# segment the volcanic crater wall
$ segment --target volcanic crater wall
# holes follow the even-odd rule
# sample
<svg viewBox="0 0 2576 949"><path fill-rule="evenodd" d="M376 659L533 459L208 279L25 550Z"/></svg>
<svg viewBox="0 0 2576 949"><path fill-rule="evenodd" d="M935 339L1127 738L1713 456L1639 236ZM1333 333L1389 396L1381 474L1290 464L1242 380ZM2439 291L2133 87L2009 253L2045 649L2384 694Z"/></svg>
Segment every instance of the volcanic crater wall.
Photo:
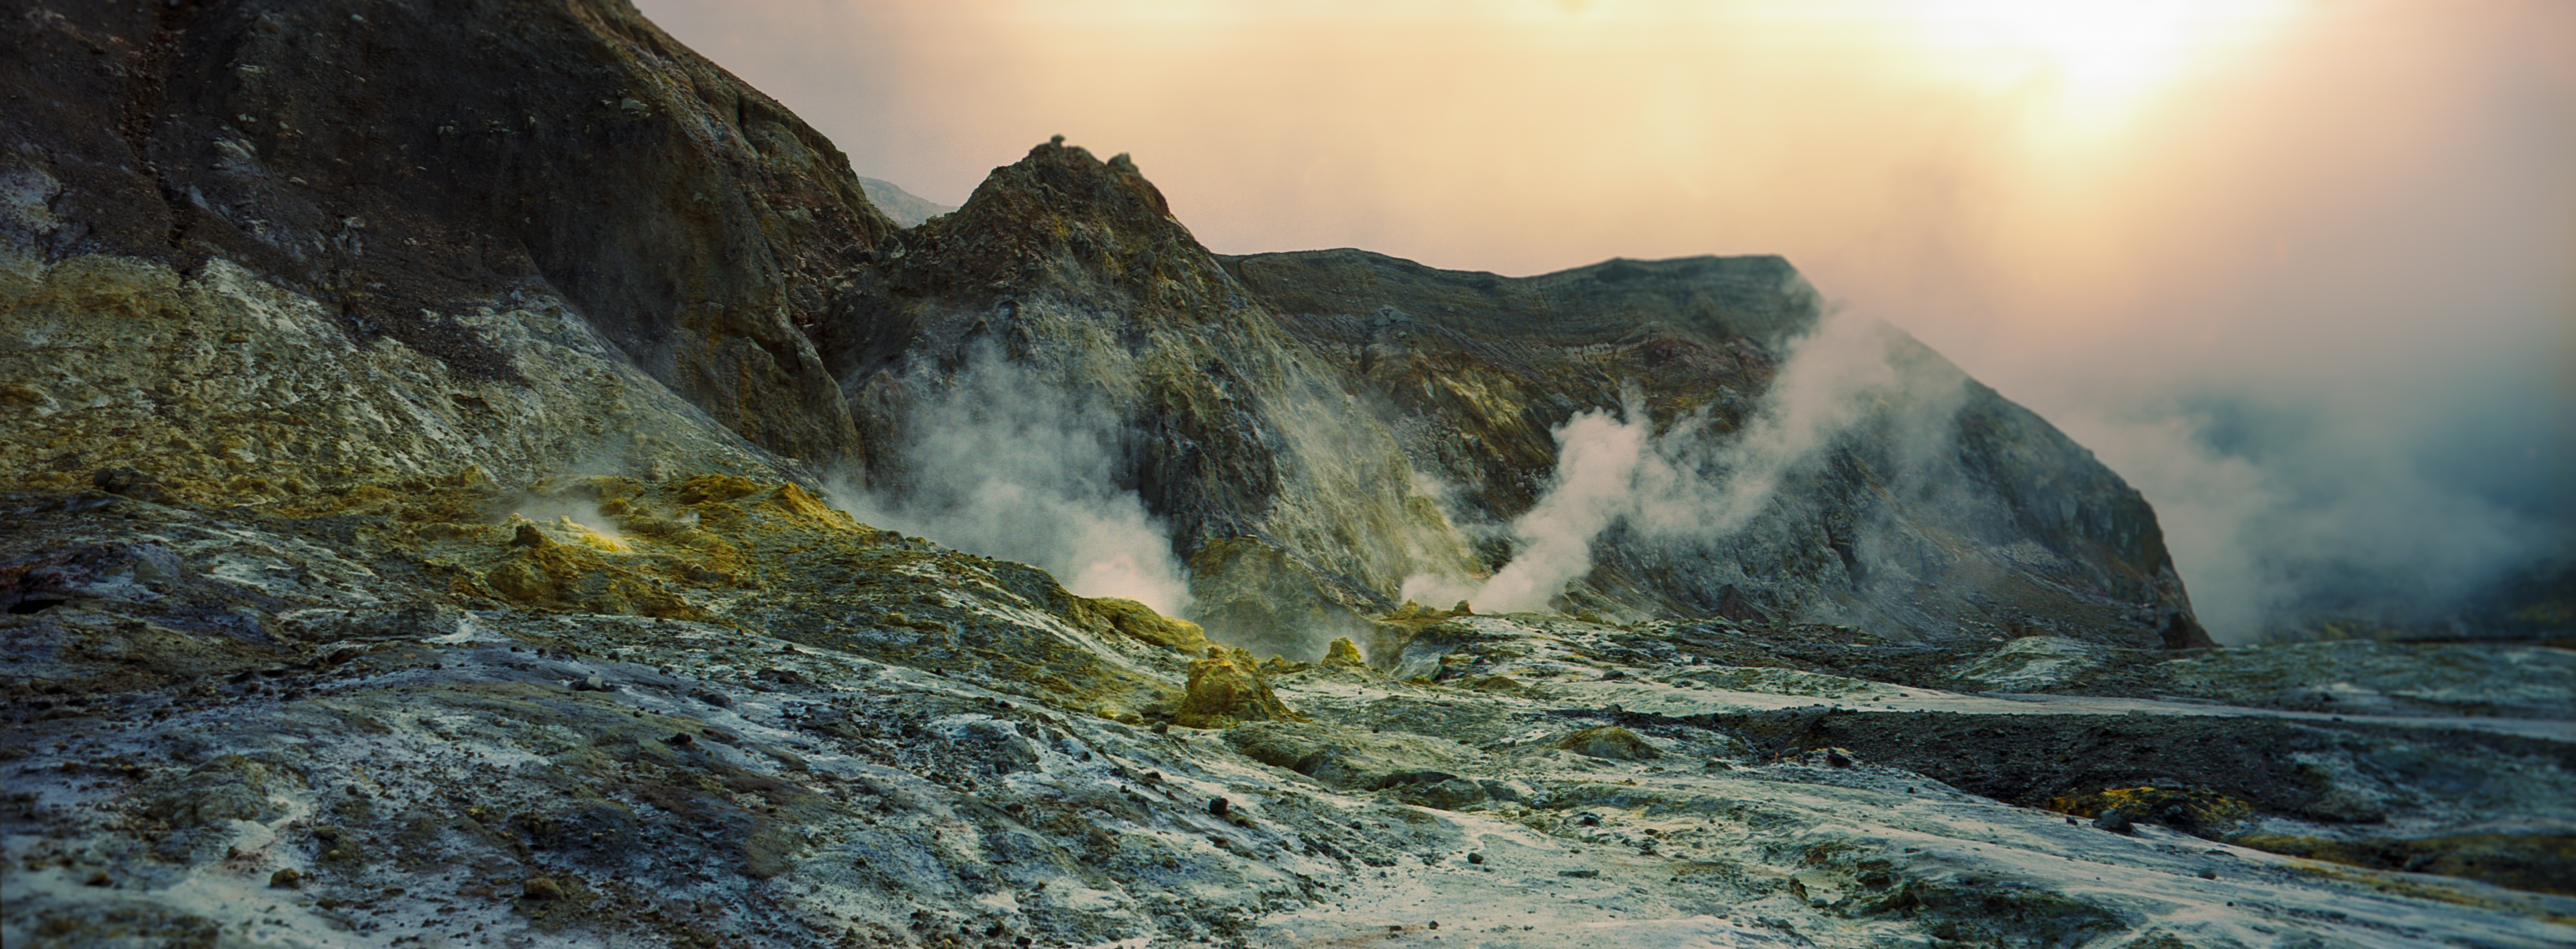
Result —
<svg viewBox="0 0 2576 949"><path fill-rule="evenodd" d="M1105 418L1119 445L1104 490L1133 491L1188 569L1192 611L1218 638L1309 656L1415 593L1473 588L1525 550L1514 523L1557 489L1568 422L1613 412L1676 457L1712 457L1777 411L1774 383L1822 318L1817 294L1778 257L1618 261L1530 279L1449 272L1355 250L1221 257L1201 247L1134 163L1050 142L996 171L959 210L904 229L870 205L844 157L810 127L613 0L529 4L104 3L14 8L0 78L17 93L0 117L13 389L6 462L21 482L70 487L123 467L207 499L281 496L380 476L476 466L507 480L572 470L780 472L816 482L835 470L874 490L902 490L914 420L980 360L1006 360ZM1757 512L1722 532L1686 537L1641 517L1610 524L1554 606L1609 615L1831 620L1915 637L2035 631L2182 645L2197 633L2147 505L2085 451L1900 333L1868 330L1890 384L1856 396L1816 450L1782 460ZM87 357L146 328L133 352ZM157 314L144 323L102 323L121 310ZM233 414L180 410L213 398Z"/></svg>

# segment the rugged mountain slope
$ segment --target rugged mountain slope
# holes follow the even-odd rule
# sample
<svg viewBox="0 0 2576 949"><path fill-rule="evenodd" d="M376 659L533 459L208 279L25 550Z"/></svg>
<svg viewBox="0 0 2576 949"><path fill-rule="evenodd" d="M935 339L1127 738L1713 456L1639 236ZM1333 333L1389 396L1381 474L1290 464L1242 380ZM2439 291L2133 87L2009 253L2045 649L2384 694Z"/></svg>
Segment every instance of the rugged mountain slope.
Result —
<svg viewBox="0 0 2576 949"><path fill-rule="evenodd" d="M1888 329L1883 351L1852 354L1892 374L1859 421L1789 473L1791 481L1753 523L1706 543L1656 544L1644 537L1608 545L1590 588L1574 595L1616 611L1695 615L1827 617L1890 631L1937 635L1963 624L1981 631L2041 627L2110 636L2144 626L2172 629L2176 647L2197 636L2152 513L2138 494L2043 420L1997 395L1900 333ZM1435 270L1361 251L1258 255L1227 261L1244 282L1407 419L1408 450L1463 487L1463 507L1505 515L1529 509L1557 458L1551 435L1578 409L1616 404L1629 389L1659 423L1703 411L1710 442L1743 437L1788 342L1815 328L1816 294L1778 257L1615 262L1524 280Z"/></svg>
<svg viewBox="0 0 2576 949"><path fill-rule="evenodd" d="M1416 590L1470 587L1514 553L1500 525L1527 510L1549 481L1556 428L1581 411L1614 408L1636 386L1656 427L1700 409L1720 441L1756 414L1787 343L1814 326L1816 299L1780 261L1616 263L1529 281L1440 273L1354 252L1217 260L1196 243L1133 164L1051 144L995 174L959 212L903 233L871 206L838 151L771 101L679 46L620 3L356 9L243 3L22 10L27 37L0 66L36 96L3 118L21 251L49 261L93 253L165 268L182 281L233 265L330 316L348 347L394 339L465 389L560 392L519 378L506 338L562 335L562 319L521 326L517 313L569 313L616 363L639 370L748 442L818 470L860 470L899 449L918 399L983 350L1043 370L1130 434L1114 479L1170 525L1208 622L1232 635L1305 656ZM1682 612L1840 621L1914 635L2031 626L2118 638L2192 629L2145 505L2087 455L1917 346L1901 355L1903 390L1861 430L1789 471L1777 505L1725 536L1656 544L1614 535L1602 568L1563 605L1634 617ZM626 423L580 438L514 433L528 420L497 392L458 393L461 410L419 409L522 447L476 463L517 475L623 455ZM43 459L71 474L158 457ZM1899 444L1924 427L1957 434L1955 447ZM233 466L279 465L273 454L245 447ZM885 457L881 482L900 483L902 459ZM61 402L39 381L20 400Z"/></svg>
<svg viewBox="0 0 2576 949"><path fill-rule="evenodd" d="M884 292L848 294L854 307L817 324L819 346L875 441L899 442L909 406L982 351L1047 368L1058 386L1096 398L1131 434L1118 480L1169 523L1210 627L1312 657L1323 640L1297 629L1349 627L1349 612L1383 612L1416 588L1469 589L1516 554L1501 525L1536 504L1559 460L1558 430L1574 416L1635 400L1659 431L1692 417L1700 451L1714 451L1771 408L1765 395L1790 346L1817 327L1814 292L1778 258L1613 263L1527 280L1440 271L1354 250L1217 259L1197 244L1131 162L1050 143L994 174L959 211L901 235L863 273ZM1809 454L1784 460L1780 486L1744 524L1678 538L1611 535L1600 565L1562 604L1621 616L1688 615L1830 620L1916 637L2040 629L2120 641L2204 644L2146 504L2084 450L1899 333L1883 329L1882 351L1853 356L1888 378L1877 389L1826 396L1861 404Z"/></svg>
<svg viewBox="0 0 2576 949"><path fill-rule="evenodd" d="M2576 773L2565 653L2359 643L2172 653L2192 632L2144 504L2064 438L1891 330L1819 319L1812 292L1775 258L1613 263L1535 279L1444 273L1354 251L1220 258L1201 249L1131 162L1041 145L949 215L895 229L820 137L612 1L11 5L0 60L0 406L0 940L9 945L1827 945L2567 945ZM884 492L933 476L915 440L958 399L999 398L1000 378L1109 450L1093 489L1131 492L1168 525L1207 627L1068 590L1045 572L861 524L817 491L826 474L862 471ZM1765 480L1715 533L1672 532L1642 500L1590 538L1549 610L1497 616L1401 603L1530 562L1520 516L1566 497L1586 434L1617 433L1696 492Z"/></svg>
<svg viewBox="0 0 2576 949"><path fill-rule="evenodd" d="M23 222L10 235L50 258L94 252L141 258L193 274L212 260L230 260L333 311L352 341L389 336L471 378L508 377L507 356L463 321L478 309L561 302L634 363L734 432L784 456L837 462L860 449L838 398L798 328L831 307L832 275L867 256L892 225L867 202L839 151L776 103L681 46L621 2L337 5L288 2L10 4L0 80L17 92L0 119L9 191Z"/></svg>

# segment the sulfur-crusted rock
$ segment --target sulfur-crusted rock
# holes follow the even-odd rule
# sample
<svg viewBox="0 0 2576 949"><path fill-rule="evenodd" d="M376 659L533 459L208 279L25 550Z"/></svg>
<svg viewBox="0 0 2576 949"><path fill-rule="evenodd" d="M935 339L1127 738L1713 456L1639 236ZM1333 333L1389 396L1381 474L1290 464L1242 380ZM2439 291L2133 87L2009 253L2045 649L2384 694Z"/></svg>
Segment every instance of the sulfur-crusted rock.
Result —
<svg viewBox="0 0 2576 949"><path fill-rule="evenodd" d="M1164 616L1141 602L1122 598L1094 598L1084 601L1089 610L1100 615L1119 633L1133 639L1195 656L1209 649L1209 644L1202 628L1196 623Z"/></svg>
<svg viewBox="0 0 2576 949"><path fill-rule="evenodd" d="M1321 664L1328 667L1352 669L1368 669L1369 667L1353 641L1347 637L1337 637L1330 642Z"/></svg>
<svg viewBox="0 0 2576 949"><path fill-rule="evenodd" d="M2147 823L2210 839L2227 839L2245 828L2255 809L2248 803L2207 789L2144 786L2108 789L2086 794L2060 796L2049 801L2047 809L2083 818L2116 818L2122 824Z"/></svg>
<svg viewBox="0 0 2576 949"><path fill-rule="evenodd" d="M1238 648L1230 651L1211 645L1205 657L1190 663L1186 697L1174 716L1174 724L1200 728L1226 728L1238 723L1298 718L1273 694L1250 651Z"/></svg>

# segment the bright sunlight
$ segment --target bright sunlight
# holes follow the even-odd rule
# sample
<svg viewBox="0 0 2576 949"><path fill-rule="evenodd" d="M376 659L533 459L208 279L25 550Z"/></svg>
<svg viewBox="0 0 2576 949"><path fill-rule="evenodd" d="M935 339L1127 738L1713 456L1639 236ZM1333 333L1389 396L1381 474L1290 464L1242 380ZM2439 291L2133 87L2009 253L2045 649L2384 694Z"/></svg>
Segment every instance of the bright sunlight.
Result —
<svg viewBox="0 0 2576 949"><path fill-rule="evenodd" d="M1924 44L1955 59L1951 64L1993 91L2039 91L2050 94L2049 131L2084 142L2121 131L2142 106L2176 83L2271 34L2297 9L2291 0L1916 0L1904 5L1904 16L1918 27Z"/></svg>

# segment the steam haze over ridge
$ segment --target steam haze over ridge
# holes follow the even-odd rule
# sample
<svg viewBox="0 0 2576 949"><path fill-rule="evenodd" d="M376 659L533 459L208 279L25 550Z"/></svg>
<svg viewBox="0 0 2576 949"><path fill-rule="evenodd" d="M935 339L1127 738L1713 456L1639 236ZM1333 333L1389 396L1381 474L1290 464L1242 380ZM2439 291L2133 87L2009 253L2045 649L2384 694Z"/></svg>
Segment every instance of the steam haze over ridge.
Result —
<svg viewBox="0 0 2576 949"><path fill-rule="evenodd" d="M2250 637L2273 608L2332 605L2355 593L2430 604L2564 541L2571 513L2571 305L2576 289L2576 7L2536 2L2102 5L2204 13L2167 30L2113 30L2109 47L2007 28L1969 4L1307 4L1287 13L1259 5L1108 2L883 5L785 0L716 4L649 0L646 14L829 133L858 170L942 203L960 203L987 171L1055 132L1101 152L1131 152L1198 238L1221 253L1355 246L1452 268L1530 275L1617 257L1780 252L1841 308L1898 325L2093 449L2153 502L2201 616L2222 639Z"/></svg>

